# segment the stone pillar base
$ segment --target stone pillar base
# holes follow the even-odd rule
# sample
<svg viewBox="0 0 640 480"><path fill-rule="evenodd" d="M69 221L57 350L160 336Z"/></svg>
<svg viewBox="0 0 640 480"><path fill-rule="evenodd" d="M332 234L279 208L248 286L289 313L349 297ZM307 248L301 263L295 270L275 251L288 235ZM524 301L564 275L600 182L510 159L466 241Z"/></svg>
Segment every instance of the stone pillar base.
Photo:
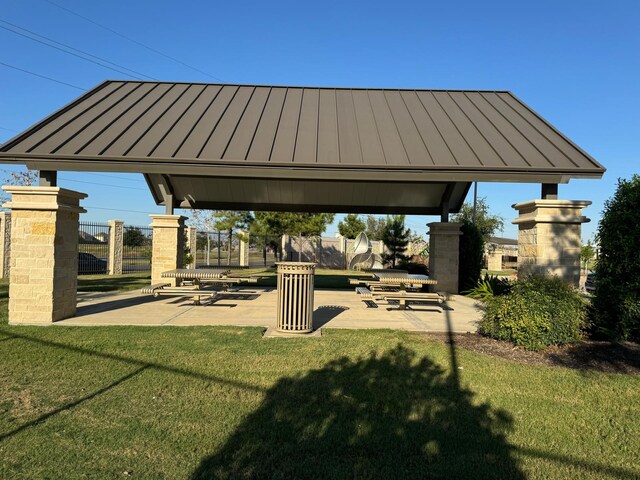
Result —
<svg viewBox="0 0 640 480"><path fill-rule="evenodd" d="M429 231L429 268L430 276L438 282L434 289L451 294L458 294L459 259L459 238L462 234L460 230L461 225L459 223L439 222L428 223Z"/></svg>
<svg viewBox="0 0 640 480"><path fill-rule="evenodd" d="M194 227L187 227L187 243L189 251L192 261L187 266L187 268L196 269L197 245L197 229Z"/></svg>
<svg viewBox="0 0 640 480"><path fill-rule="evenodd" d="M518 275L555 275L578 287L580 276L581 225L591 220L582 215L582 209L590 205L591 201L551 200L533 200L526 202L515 204L511 207L519 211L519 217L512 222L519 226L518 247Z"/></svg>
<svg viewBox="0 0 640 480"><path fill-rule="evenodd" d="M77 298L78 246L79 214L86 211L79 206L79 200L86 198L86 194L57 187L5 186L4 190L12 194L12 200L3 206L12 209L11 246L11 263L9 293L9 324L46 324L75 315Z"/></svg>
<svg viewBox="0 0 640 480"><path fill-rule="evenodd" d="M179 284L175 279L165 279L160 276L163 272L179 268L183 268L185 233L184 233L186 217L178 215L169 215L160 214L156 215L149 215L152 219L151 227L153 228L152 265L152 284L163 282L170 282L175 286Z"/></svg>

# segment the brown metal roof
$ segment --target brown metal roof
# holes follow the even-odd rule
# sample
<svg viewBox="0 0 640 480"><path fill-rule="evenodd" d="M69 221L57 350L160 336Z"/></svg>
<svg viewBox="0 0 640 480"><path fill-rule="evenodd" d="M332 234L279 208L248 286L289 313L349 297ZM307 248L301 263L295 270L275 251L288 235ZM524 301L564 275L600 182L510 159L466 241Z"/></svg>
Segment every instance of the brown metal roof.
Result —
<svg viewBox="0 0 640 480"><path fill-rule="evenodd" d="M294 167L306 170L305 175L328 176L310 172L338 168L342 171L386 171L409 175L405 181L442 181L505 180L529 182L566 182L570 178L603 176L604 168L513 95L505 91L460 91L290 87L127 81L106 81L44 120L0 147L0 161L26 163L36 168L55 170L109 170L164 174L176 173L198 175L224 174L222 167L233 169L233 175L246 176L234 166L253 166L262 176L278 176Z"/></svg>

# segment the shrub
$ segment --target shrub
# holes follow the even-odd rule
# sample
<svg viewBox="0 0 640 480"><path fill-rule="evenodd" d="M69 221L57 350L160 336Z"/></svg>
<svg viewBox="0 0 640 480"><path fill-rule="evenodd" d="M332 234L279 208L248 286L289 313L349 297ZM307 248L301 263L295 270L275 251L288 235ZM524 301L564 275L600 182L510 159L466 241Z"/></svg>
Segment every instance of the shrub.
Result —
<svg viewBox="0 0 640 480"><path fill-rule="evenodd" d="M602 219L598 228L599 256L596 268L595 297L593 301L595 314L594 325L599 332L609 332L613 336L629 340L640 341L640 180L640 175L635 175L629 180L619 180L617 189L613 197L606 201Z"/></svg>
<svg viewBox="0 0 640 480"><path fill-rule="evenodd" d="M469 297L475 299L482 301L486 301L489 298L498 295L506 295L512 290L512 283L507 279L485 274L484 278L478 281L477 285L471 289L464 292L463 293Z"/></svg>
<svg viewBox="0 0 640 480"><path fill-rule="evenodd" d="M485 311L479 327L479 333L500 340L507 340L531 350L540 350L550 345L560 345L574 342L580 339L586 323L586 304L576 289L557 277L528 277L518 280L513 284L511 292L505 295L488 297L485 303Z"/></svg>
<svg viewBox="0 0 640 480"><path fill-rule="evenodd" d="M474 288L477 284L480 277L483 265L484 245L484 238L479 228L469 220L463 220L461 227L462 236L460 236L459 247L459 284L460 292Z"/></svg>

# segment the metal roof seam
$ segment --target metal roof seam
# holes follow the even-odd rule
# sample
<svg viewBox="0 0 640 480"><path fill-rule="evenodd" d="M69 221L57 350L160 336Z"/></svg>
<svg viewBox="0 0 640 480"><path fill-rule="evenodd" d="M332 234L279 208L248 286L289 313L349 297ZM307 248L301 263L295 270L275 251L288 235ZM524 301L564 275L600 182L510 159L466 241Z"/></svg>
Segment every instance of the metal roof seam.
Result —
<svg viewBox="0 0 640 480"><path fill-rule="evenodd" d="M389 164L384 147L382 142L382 138L380 134L378 122L371 102L371 97L369 94L369 90L366 90L368 103L371 113L375 127L376 134L378 139L382 155L384 160L384 164L387 165Z"/></svg>
<svg viewBox="0 0 640 480"><path fill-rule="evenodd" d="M467 113L453 97L449 91L447 94L466 118L469 122L475 129L478 133L485 141L491 150L493 150L502 163L506 166L508 165L504 159L493 145L486 137Z"/></svg>
<svg viewBox="0 0 640 480"><path fill-rule="evenodd" d="M229 147L233 139L234 135L235 135L245 113L256 91L257 87L254 86L245 105L242 110L242 112L239 116L236 124L231 134L228 139L224 148L220 156L221 159L224 158L225 154Z"/></svg>
<svg viewBox="0 0 640 480"><path fill-rule="evenodd" d="M441 102L433 92L430 92L433 97L456 130L471 152L476 158L481 167L485 165L481 157L476 151L466 137L462 132L459 126L453 119L449 112L443 107ZM450 91L442 92L442 93L450 95ZM456 106L460 110L457 103L453 102Z"/></svg>
<svg viewBox="0 0 640 480"><path fill-rule="evenodd" d="M64 105L43 119L30 126L26 130L11 138L2 144L0 144L0 152L6 151L9 149L22 142L22 140L39 130L46 125L84 101L86 96L86 93L78 97ZM97 93L109 83L108 81L104 81L94 87L90 91Z"/></svg>
<svg viewBox="0 0 640 480"><path fill-rule="evenodd" d="M339 121L338 114L339 116L338 107L338 103L336 91L334 87L333 91L335 111L336 131L336 143L337 147L336 151L337 157L337 163L342 165L342 161L340 149L340 130Z"/></svg>
<svg viewBox="0 0 640 480"><path fill-rule="evenodd" d="M460 162L458 160L451 147L447 141L440 128L433 118L433 117L424 103L424 102L418 93L418 89L415 92L417 98L424 110L427 116L440 136L444 144L449 151L453 159L457 166L460 166Z"/></svg>
<svg viewBox="0 0 640 480"><path fill-rule="evenodd" d="M200 90L195 97L178 117L165 132L156 143L147 156L151 156L156 150L173 129L180 121L183 117L190 109L200 97L204 92L206 90L206 86ZM186 94L186 89L184 93Z"/></svg>
<svg viewBox="0 0 640 480"><path fill-rule="evenodd" d="M160 120L173 106L177 102L181 99L184 94L188 91L189 87L186 87L164 110L154 121L150 122L148 126L129 147L125 150L124 155L127 155L151 130ZM170 89L173 90L173 87Z"/></svg>
<svg viewBox="0 0 640 480"><path fill-rule="evenodd" d="M115 136L113 140L106 145L101 151L100 149L99 155L102 155L126 133L136 123L154 106L170 91L172 87L169 87L160 95L156 101L151 104L146 108L134 119L130 123L127 127L122 129L122 130L119 134ZM158 88L160 85L158 83Z"/></svg>
<svg viewBox="0 0 640 480"><path fill-rule="evenodd" d="M355 104L353 96L353 90L349 90L349 95L351 102L352 107L353 105L353 115L356 126L355 131L356 133L356 137L358 141L358 145L360 152L360 157L364 165L364 152L362 146L362 140L360 134L360 129L358 121L358 117L356 111Z"/></svg>
<svg viewBox="0 0 640 480"><path fill-rule="evenodd" d="M215 124L212 128L210 132L195 158L199 158L209 142L216 128L220 123L224 117L229 107L232 103L240 89L238 86L229 100L223 111L219 116ZM222 87L223 90L226 87Z"/></svg>
<svg viewBox="0 0 640 480"><path fill-rule="evenodd" d="M143 100L155 90L160 86L156 84L139 98L135 100L118 115L110 122L106 125L97 133L76 150L74 153L78 154L99 137L133 108L139 103Z"/></svg>
<svg viewBox="0 0 640 480"><path fill-rule="evenodd" d="M207 113L218 97L224 88L219 87L219 89L214 95L208 105L204 108L202 113L200 114L182 140L178 145L171 157L174 158L190 136L197 127L202 119Z"/></svg>
<svg viewBox="0 0 640 480"><path fill-rule="evenodd" d="M400 140L400 144L401 144L408 162L411 166L412 161L408 152L406 148L405 143L398 127L395 117L392 112L388 99L387 94L387 90L382 92L388 110L396 131Z"/></svg>
<svg viewBox="0 0 640 480"><path fill-rule="evenodd" d="M31 152L37 148L43 143L51 138L69 125L74 121L108 98L114 93L124 87L124 82L112 92L108 93L105 97L101 98L97 101L92 103L77 114L47 135L27 150L27 152ZM33 134L39 131L54 120L59 117L67 111L71 111L71 107L80 105L86 98L86 95L83 95L70 105L69 109L49 117L39 124L37 126L33 131L27 131L25 134L25 140L28 134Z"/></svg>
<svg viewBox="0 0 640 480"><path fill-rule="evenodd" d="M121 98L111 105L101 114L92 118L90 121L83 125L80 129L70 136L51 151L55 153L58 151L68 143L75 138L105 114L113 109L121 103L140 88L141 88L142 84L138 84Z"/></svg>
<svg viewBox="0 0 640 480"><path fill-rule="evenodd" d="M560 153L576 167L579 167L579 165L575 163L573 159L568 155L552 141L548 136L541 132L539 128L536 126L520 112L507 102L503 98L499 97L501 101L517 115L521 118L527 123L542 137ZM553 163L550 158L550 163ZM542 121L546 124L548 122ZM548 157L545 155L546 159Z"/></svg>
<svg viewBox="0 0 640 480"><path fill-rule="evenodd" d="M266 99L263 106L259 117L250 142L246 151L244 160L248 160L249 151L250 152L261 122L265 111L270 99L273 88L269 88Z"/></svg>
<svg viewBox="0 0 640 480"><path fill-rule="evenodd" d="M517 126L506 116L492 103L488 101L489 104L496 112L499 115L517 131L521 136L523 138L545 159L550 166L554 166L553 162L545 155L542 151L528 136L523 133L521 129ZM494 97L503 102L499 95L494 95ZM485 93L481 93L481 95L486 101Z"/></svg>
<svg viewBox="0 0 640 480"><path fill-rule="evenodd" d="M399 95L410 117L417 132L433 165L435 165L434 158L425 140L423 135L416 122L414 116L411 112L401 91L399 89Z"/></svg>
<svg viewBox="0 0 640 480"><path fill-rule="evenodd" d="M288 88L285 88L285 92L276 127L274 131L272 143L267 161L271 163L271 159L276 141L281 120L289 90Z"/></svg>
<svg viewBox="0 0 640 480"><path fill-rule="evenodd" d="M553 131L557 134L563 139L571 146L580 154L585 156L593 163L599 167L604 168L602 165L589 154L572 141L551 123L544 118L544 117L534 110L526 103L523 101L512 92L505 92L512 97L519 103L527 110L545 124Z"/></svg>
<svg viewBox="0 0 640 480"><path fill-rule="evenodd" d="M467 92L464 92L465 97L469 100L479 112L502 138L506 141L529 167L531 167L530 162L526 158L519 150L495 124L486 114L482 109L480 109L475 101L469 96ZM487 104L491 106L488 102Z"/></svg>
<svg viewBox="0 0 640 480"><path fill-rule="evenodd" d="M296 131L294 140L293 145L291 162L294 163L295 161L295 155L297 144L300 126L300 124L302 113L302 108L304 101L304 88L300 97L300 104L298 112L298 118L296 124Z"/></svg>

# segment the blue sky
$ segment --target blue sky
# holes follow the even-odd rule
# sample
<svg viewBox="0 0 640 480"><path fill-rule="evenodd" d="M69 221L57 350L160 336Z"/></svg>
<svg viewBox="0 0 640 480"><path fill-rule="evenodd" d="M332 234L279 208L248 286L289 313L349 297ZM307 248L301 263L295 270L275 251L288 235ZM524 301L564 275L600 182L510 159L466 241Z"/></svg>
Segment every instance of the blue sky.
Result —
<svg viewBox="0 0 640 480"><path fill-rule="evenodd" d="M4 2L0 19L158 79L188 81L220 81L257 84L460 89L509 89L608 168L603 180L575 180L559 187L560 198L593 200L593 205L584 212L593 220L582 229L584 241L594 234L604 201L613 194L617 178L640 172L640 28L640 1L435 2L309 2L113 1L52 0L57 4L156 49L197 69L192 69L124 39L44 0ZM59 185L89 193L84 220L104 221L115 217L134 224L149 224L148 214L163 211L154 204L141 176L60 172ZM82 91L0 65L0 143L5 141L79 95ZM130 77L65 54L0 28L1 62L88 89L104 80ZM517 236L511 204L539 197L539 184L479 184L479 196L486 196L492 210L505 218L504 236ZM425 235L425 224L437 218L417 216L406 219L411 229ZM0 165L0 178L6 178L7 165Z"/></svg>

